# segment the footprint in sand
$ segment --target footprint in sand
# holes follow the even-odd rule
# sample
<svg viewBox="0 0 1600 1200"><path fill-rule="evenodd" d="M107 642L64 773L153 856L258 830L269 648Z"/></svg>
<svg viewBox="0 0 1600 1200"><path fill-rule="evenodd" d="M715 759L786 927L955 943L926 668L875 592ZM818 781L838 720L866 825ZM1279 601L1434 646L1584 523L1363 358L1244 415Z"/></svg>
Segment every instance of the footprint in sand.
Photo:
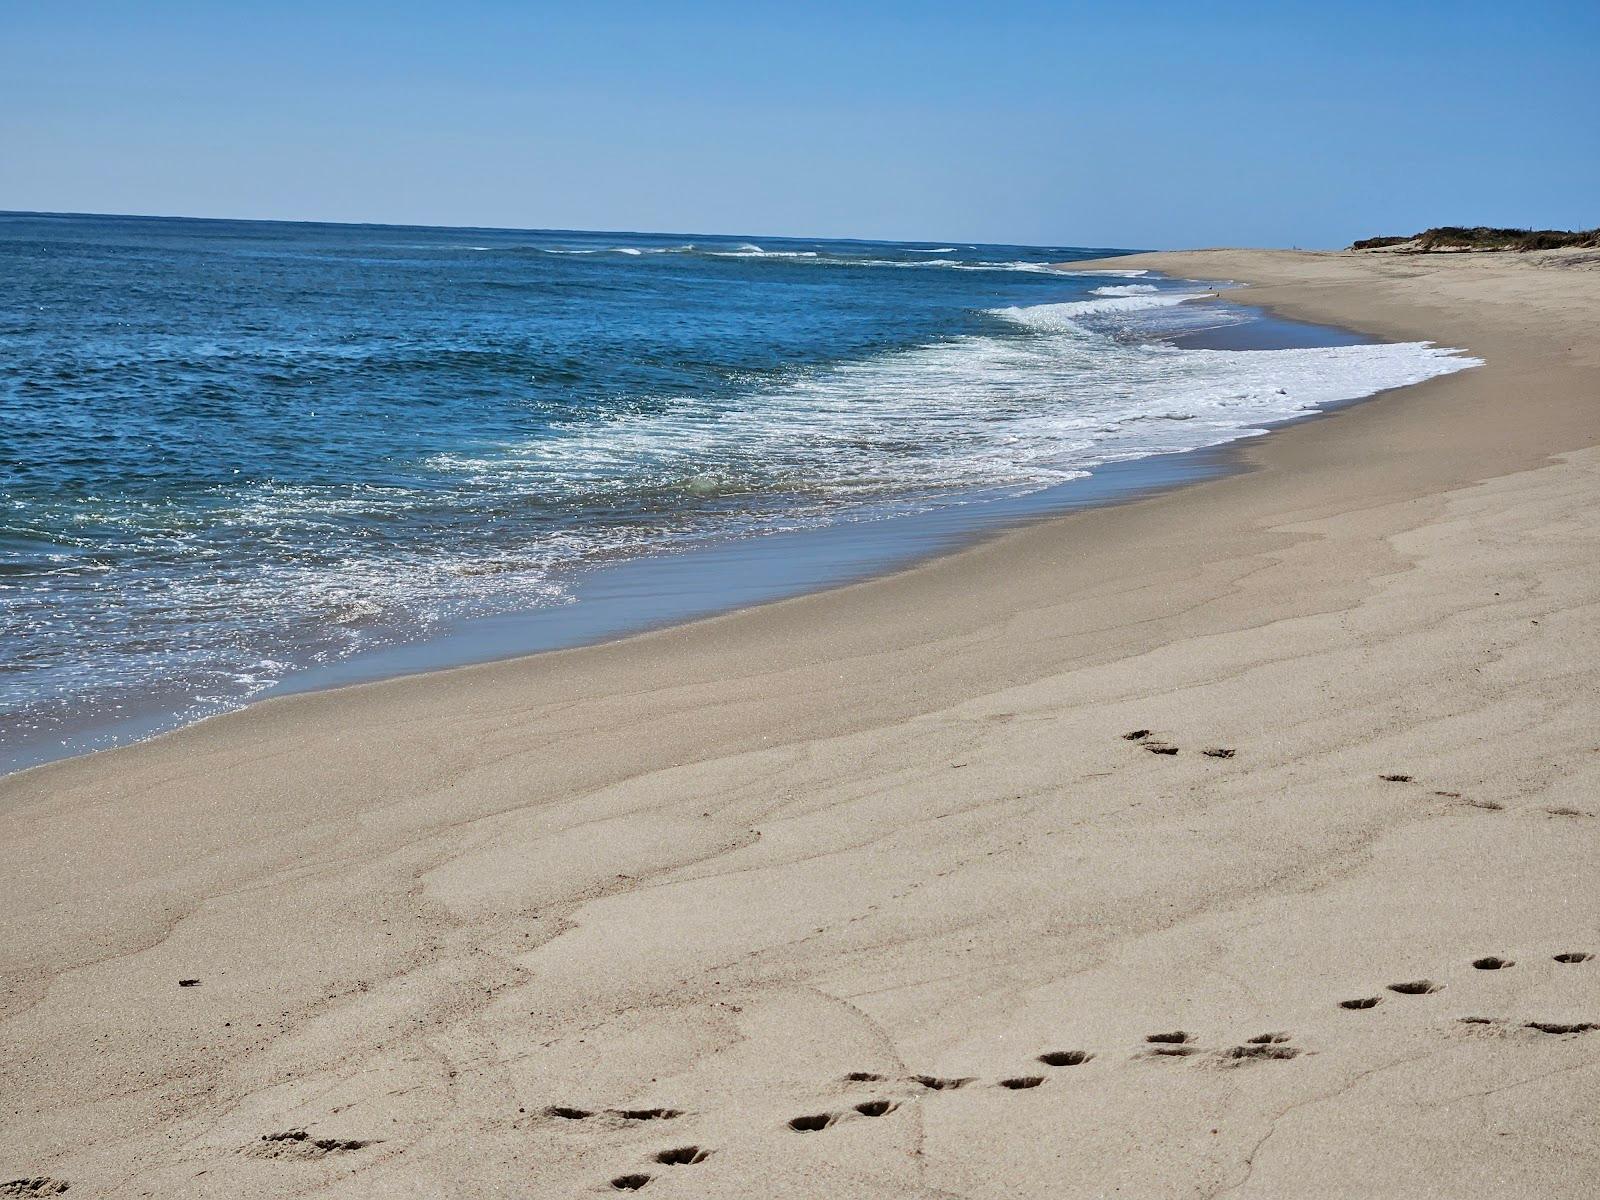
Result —
<svg viewBox="0 0 1600 1200"><path fill-rule="evenodd" d="M1367 1010L1376 1007L1381 1001L1381 997L1373 996L1345 1000L1337 1002L1340 1008L1348 1010Z"/></svg>
<svg viewBox="0 0 1600 1200"><path fill-rule="evenodd" d="M846 1074L844 1078L848 1082L882 1082L886 1079L882 1074L866 1071L854 1071Z"/></svg>
<svg viewBox="0 0 1600 1200"><path fill-rule="evenodd" d="M1514 966L1514 960L1505 959L1497 956L1486 956L1473 960L1472 966L1479 970L1501 970Z"/></svg>
<svg viewBox="0 0 1600 1200"><path fill-rule="evenodd" d="M973 1081L970 1077L945 1078L922 1075L912 1076L912 1081L929 1090L938 1091L958 1089Z"/></svg>
<svg viewBox="0 0 1600 1200"><path fill-rule="evenodd" d="M1387 990L1404 995L1423 995L1435 993L1441 990L1443 986L1425 978L1420 980L1389 984Z"/></svg>
<svg viewBox="0 0 1600 1200"><path fill-rule="evenodd" d="M863 1102L854 1106L854 1111L865 1117L880 1117L893 1111L899 1106L892 1102L880 1099Z"/></svg>
<svg viewBox="0 0 1600 1200"><path fill-rule="evenodd" d="M1082 1065L1087 1062L1093 1057L1092 1053L1081 1050L1069 1050L1065 1051L1051 1051L1038 1056L1038 1061L1046 1065L1054 1067L1061 1067Z"/></svg>
<svg viewBox="0 0 1600 1200"><path fill-rule="evenodd" d="M646 1174L638 1173L631 1173L615 1177L610 1182L610 1186L616 1190L639 1190L648 1184L652 1177Z"/></svg>
<svg viewBox="0 0 1600 1200"><path fill-rule="evenodd" d="M1162 755L1176 755L1179 751L1178 747L1162 740L1152 737L1152 730L1142 728L1130 731L1121 735L1123 740L1139 743L1143 748L1152 753Z"/></svg>
<svg viewBox="0 0 1600 1200"><path fill-rule="evenodd" d="M1588 952L1563 952L1552 956L1555 962L1563 964L1579 964L1590 960L1594 956Z"/></svg>
<svg viewBox="0 0 1600 1200"><path fill-rule="evenodd" d="M1600 1029L1600 1024L1588 1022L1570 1023L1531 1021L1525 1024L1526 1028L1553 1035L1565 1035L1585 1033Z"/></svg>
<svg viewBox="0 0 1600 1200"><path fill-rule="evenodd" d="M1301 1052L1298 1048L1288 1044L1291 1038L1290 1034L1283 1032L1268 1032L1248 1038L1244 1044L1234 1046L1224 1052L1224 1058L1234 1065L1257 1061L1286 1060L1297 1057Z"/></svg>
<svg viewBox="0 0 1600 1200"><path fill-rule="evenodd" d="M711 1151L694 1145L690 1145L663 1150L654 1155L654 1161L666 1165L693 1165L705 1161L710 1155Z"/></svg>
<svg viewBox="0 0 1600 1200"><path fill-rule="evenodd" d="M339 1154L357 1151L377 1143L374 1139L313 1138L303 1128L262 1135L259 1141L244 1148L244 1152L254 1157L282 1159L316 1159L332 1154Z"/></svg>
<svg viewBox="0 0 1600 1200"><path fill-rule="evenodd" d="M68 1191L71 1185L68 1181L42 1176L11 1179L0 1184L0 1197L42 1197L59 1195Z"/></svg>
<svg viewBox="0 0 1600 1200"><path fill-rule="evenodd" d="M787 1123L790 1129L802 1133L817 1132L828 1128L838 1120L838 1114L832 1113L821 1113L792 1118Z"/></svg>
<svg viewBox="0 0 1600 1200"><path fill-rule="evenodd" d="M999 1080L998 1086L1012 1090L1023 1090L1035 1088L1044 1083L1044 1078L1040 1076L1021 1076Z"/></svg>
<svg viewBox="0 0 1600 1200"><path fill-rule="evenodd" d="M1144 1040L1150 1047L1148 1054L1157 1056L1186 1057L1198 1053L1198 1048L1192 1045L1193 1035L1183 1031L1172 1031L1147 1035Z"/></svg>
<svg viewBox="0 0 1600 1200"><path fill-rule="evenodd" d="M547 1115L566 1120L581 1120L586 1119L594 1115L591 1111L567 1106L552 1106L546 1109Z"/></svg>
<svg viewBox="0 0 1600 1200"><path fill-rule="evenodd" d="M1302 1052L1294 1046L1272 1045L1255 1045L1247 1044L1232 1047L1225 1053L1228 1059L1237 1063L1270 1060L1288 1060L1296 1057Z"/></svg>
<svg viewBox="0 0 1600 1200"><path fill-rule="evenodd" d="M1235 749L1222 747L1210 747L1202 750L1202 754L1208 757L1219 759L1230 759L1234 757L1236 753Z"/></svg>
<svg viewBox="0 0 1600 1200"><path fill-rule="evenodd" d="M643 1109L609 1110L612 1114L625 1120L636 1121L671 1120L682 1115L681 1111L668 1108L642 1108Z"/></svg>

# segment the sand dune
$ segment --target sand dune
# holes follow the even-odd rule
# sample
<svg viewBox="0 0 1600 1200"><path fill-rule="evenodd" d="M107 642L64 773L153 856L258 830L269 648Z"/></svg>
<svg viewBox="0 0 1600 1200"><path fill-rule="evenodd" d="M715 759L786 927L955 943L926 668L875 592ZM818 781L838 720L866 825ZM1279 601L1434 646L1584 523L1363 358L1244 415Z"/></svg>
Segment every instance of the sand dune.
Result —
<svg viewBox="0 0 1600 1200"><path fill-rule="evenodd" d="M1434 258L1211 251L1116 262L1251 284L1243 298L1296 316L1471 348L1487 365L1281 431L1244 448L1238 475L1024 529L898 576L595 648L266 703L162 738L0 780L8 883L4 891L1 1195L210 1196L566 1196L639 1190L680 1197L1592 1197L1600 1164L1600 734L1600 274L1561 254Z"/></svg>

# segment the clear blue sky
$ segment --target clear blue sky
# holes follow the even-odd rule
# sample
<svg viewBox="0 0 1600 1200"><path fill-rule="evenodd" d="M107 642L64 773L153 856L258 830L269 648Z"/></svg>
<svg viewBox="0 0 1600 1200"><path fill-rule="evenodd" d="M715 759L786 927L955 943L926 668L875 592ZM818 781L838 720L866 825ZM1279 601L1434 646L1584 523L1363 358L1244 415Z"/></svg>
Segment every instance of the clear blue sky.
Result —
<svg viewBox="0 0 1600 1200"><path fill-rule="evenodd" d="M1228 3L924 3L473 3L205 3L0 0L0 208L441 224L848 236L1152 247L1199 244L1326 245L1444 222L1580 227L1600 224L1600 3Z"/></svg>

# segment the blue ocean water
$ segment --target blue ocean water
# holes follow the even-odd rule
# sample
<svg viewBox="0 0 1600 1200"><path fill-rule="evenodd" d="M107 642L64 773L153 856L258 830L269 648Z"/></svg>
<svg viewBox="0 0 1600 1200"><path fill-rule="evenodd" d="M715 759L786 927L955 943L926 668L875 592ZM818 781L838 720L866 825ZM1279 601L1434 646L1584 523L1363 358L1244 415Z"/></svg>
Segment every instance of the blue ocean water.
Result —
<svg viewBox="0 0 1600 1200"><path fill-rule="evenodd" d="M99 744L134 713L168 725L234 707L315 667L430 638L464 620L571 604L576 580L597 565L731 540L992 501L1054 486L1107 464L1220 444L1316 408L1469 364L1430 346L1343 344L1248 352L1187 347L1180 334L1248 318L1185 281L1050 268L1106 251L1068 248L0 214L0 768Z"/></svg>

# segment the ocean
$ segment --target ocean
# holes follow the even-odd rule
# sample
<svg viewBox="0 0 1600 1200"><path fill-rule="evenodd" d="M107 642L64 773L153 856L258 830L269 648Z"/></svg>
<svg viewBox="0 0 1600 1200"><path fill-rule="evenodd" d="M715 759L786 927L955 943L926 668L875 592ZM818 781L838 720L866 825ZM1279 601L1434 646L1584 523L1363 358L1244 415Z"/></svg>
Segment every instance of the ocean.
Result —
<svg viewBox="0 0 1600 1200"><path fill-rule="evenodd" d="M1209 284L1069 265L1115 251L1086 248L0 214L0 771L126 741L280 692L590 640L882 571L970 532L1080 501L1102 485L1134 490L1173 475L1173 462L1341 403L1473 364L1428 344L1377 344L1335 331L1292 330L1209 295Z"/></svg>

